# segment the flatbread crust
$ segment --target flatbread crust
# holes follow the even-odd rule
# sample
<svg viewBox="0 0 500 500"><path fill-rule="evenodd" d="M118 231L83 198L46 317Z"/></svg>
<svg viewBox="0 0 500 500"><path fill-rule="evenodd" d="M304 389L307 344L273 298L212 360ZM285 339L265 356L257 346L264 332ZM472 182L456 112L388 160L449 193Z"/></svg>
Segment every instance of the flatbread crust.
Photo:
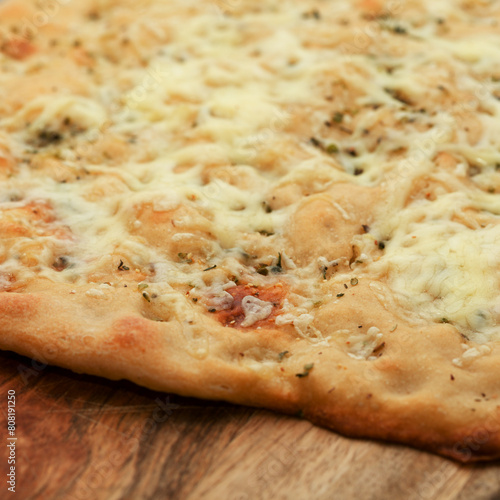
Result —
<svg viewBox="0 0 500 500"><path fill-rule="evenodd" d="M498 150L492 130L498 123L495 77L487 58L495 56L493 20L500 17L493 5L459 6L452 2L409 2L403 9L378 1L308 2L176 2L119 2L60 2L42 17L35 3L13 0L2 6L0 145L0 347L79 372L132 381L153 389L268 408L297 415L350 436L378 438L423 448L464 462L500 458L500 354L495 310L499 287L494 275L499 207ZM432 72L439 72L441 84L428 80Z"/></svg>

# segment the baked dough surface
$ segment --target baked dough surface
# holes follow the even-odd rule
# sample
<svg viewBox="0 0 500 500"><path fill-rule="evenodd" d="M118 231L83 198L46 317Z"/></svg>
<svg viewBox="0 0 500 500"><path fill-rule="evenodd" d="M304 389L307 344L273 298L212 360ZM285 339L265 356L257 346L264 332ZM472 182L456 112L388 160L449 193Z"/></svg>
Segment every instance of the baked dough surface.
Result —
<svg viewBox="0 0 500 500"><path fill-rule="evenodd" d="M42 2L12 0L0 4L0 347L74 370L115 379L124 378L154 389L268 408L299 415L350 436L380 438L423 448L466 462L500 457L500 275L500 137L499 4L494 2L345 0L181 1L82 0Z"/></svg>

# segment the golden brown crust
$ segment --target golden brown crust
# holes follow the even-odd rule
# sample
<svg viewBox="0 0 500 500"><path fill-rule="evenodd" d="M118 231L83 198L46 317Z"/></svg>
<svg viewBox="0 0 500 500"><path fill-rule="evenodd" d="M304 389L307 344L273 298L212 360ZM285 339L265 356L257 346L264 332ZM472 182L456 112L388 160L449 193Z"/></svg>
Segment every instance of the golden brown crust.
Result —
<svg viewBox="0 0 500 500"><path fill-rule="evenodd" d="M0 6L0 17L14 27L0 30L1 88L0 124L0 348L71 369L185 395L264 407L297 415L350 436L377 438L423 448L464 462L500 458L500 354L497 327L499 285L496 281L499 209L494 195L500 188L494 119L500 115L495 103L499 78L487 61L495 49L482 35L497 36L485 20L500 16L492 7L438 3L449 19L447 26L432 14L433 2L409 2L404 10L381 0L335 2L335 8L320 2L215 2L146 1L139 20L133 2L74 0L35 25L36 4L14 0ZM476 45L459 43L460 34L467 34ZM439 70L440 87L429 84ZM467 82L485 82L479 90Z"/></svg>
<svg viewBox="0 0 500 500"><path fill-rule="evenodd" d="M499 369L500 359L495 352L484 362L477 361L473 375L443 362L460 352L460 341L446 324L416 332L400 325L392 337L388 335L384 354L369 366L348 356L343 350L313 346L289 333L276 329L249 331L221 327L205 322L197 344L211 346L199 356L188 350L197 348L195 343L186 344L186 335L178 321L155 322L130 312L131 293L116 298L113 311L103 307L96 309L91 299L67 296L67 289L58 293L43 291L31 294L0 294L2 347L34 358L43 362L114 379L125 378L154 389L187 395L265 407L305 417L316 423L354 437L373 437L407 444L439 453L464 462L499 458L500 403L496 395L490 398L497 386L488 374ZM377 299L359 285L334 315L346 326L344 318L355 313L359 324L365 319L359 308L360 300L368 311L370 302ZM382 310L379 323L392 321L392 314ZM311 361L314 366L307 377L297 377ZM411 352L425 353L416 359ZM267 360L267 366L254 366ZM289 352L279 360L284 350Z"/></svg>

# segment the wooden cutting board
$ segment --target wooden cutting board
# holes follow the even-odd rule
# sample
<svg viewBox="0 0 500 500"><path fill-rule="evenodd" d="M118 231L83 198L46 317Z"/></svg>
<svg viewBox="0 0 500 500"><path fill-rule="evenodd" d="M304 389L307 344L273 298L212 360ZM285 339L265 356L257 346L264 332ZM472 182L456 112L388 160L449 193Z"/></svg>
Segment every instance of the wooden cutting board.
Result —
<svg viewBox="0 0 500 500"><path fill-rule="evenodd" d="M500 499L500 463L481 465L460 465L446 459L405 447L344 438L299 419L274 414L267 411L179 397L150 391L126 382L113 382L43 365L12 353L0 353L0 406L1 410L0 498L35 499L93 500L98 499L215 499L219 500L280 499L357 499L425 500L434 499L487 500ZM7 392L16 390L16 495L7 491Z"/></svg>

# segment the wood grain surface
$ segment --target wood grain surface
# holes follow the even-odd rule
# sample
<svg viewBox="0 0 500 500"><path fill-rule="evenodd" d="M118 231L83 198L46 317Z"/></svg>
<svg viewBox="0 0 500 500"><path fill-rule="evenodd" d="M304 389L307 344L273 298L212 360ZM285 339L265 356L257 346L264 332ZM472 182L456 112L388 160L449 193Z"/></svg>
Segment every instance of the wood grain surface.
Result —
<svg viewBox="0 0 500 500"><path fill-rule="evenodd" d="M500 499L500 464L460 465L443 458L401 446L345 438L301 420L261 410L153 392L123 381L117 382L76 374L10 353L0 353L0 406L1 410L0 498L89 500L98 499L206 499L229 500L267 499L387 499L423 500L434 499L487 500ZM16 390L16 493L7 491L7 390Z"/></svg>

